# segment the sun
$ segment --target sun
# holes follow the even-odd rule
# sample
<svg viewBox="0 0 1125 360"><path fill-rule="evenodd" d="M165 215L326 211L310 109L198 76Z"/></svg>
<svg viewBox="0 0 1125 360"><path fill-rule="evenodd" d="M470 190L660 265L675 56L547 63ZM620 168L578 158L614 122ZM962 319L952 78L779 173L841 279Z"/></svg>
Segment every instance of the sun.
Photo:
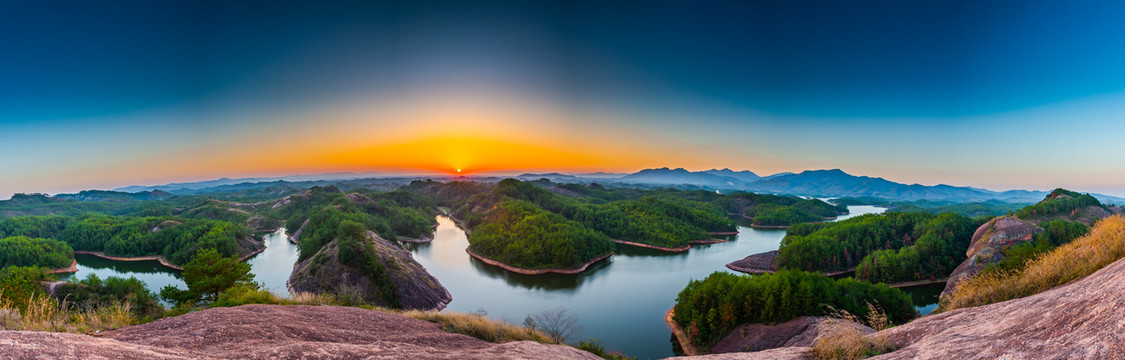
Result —
<svg viewBox="0 0 1125 360"><path fill-rule="evenodd" d="M462 171L463 170L459 168L457 169L456 170L457 173L461 173Z"/></svg>

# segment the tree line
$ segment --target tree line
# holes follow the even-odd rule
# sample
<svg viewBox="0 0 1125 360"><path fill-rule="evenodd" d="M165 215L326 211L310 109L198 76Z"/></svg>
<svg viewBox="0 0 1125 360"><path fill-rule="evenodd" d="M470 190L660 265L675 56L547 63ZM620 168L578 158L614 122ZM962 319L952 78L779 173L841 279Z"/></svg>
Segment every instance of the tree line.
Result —
<svg viewBox="0 0 1125 360"><path fill-rule="evenodd" d="M737 325L745 323L778 323L802 316L821 316L829 313L831 308L845 310L864 319L869 311L868 303L882 309L891 321L900 325L917 316L911 298L903 291L880 284L876 285L850 278L836 280L823 275L800 271L782 270L772 274L750 275L736 275L725 272L716 272L704 279L691 281L677 296L673 319L685 329L694 344L708 348L729 334Z"/></svg>

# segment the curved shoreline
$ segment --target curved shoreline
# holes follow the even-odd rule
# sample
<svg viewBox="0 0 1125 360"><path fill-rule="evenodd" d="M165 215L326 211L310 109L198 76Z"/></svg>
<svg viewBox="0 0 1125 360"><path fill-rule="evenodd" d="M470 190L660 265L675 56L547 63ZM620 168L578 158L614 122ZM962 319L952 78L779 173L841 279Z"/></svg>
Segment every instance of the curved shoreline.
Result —
<svg viewBox="0 0 1125 360"><path fill-rule="evenodd" d="M75 254L82 254L91 255L110 260L121 261L149 261L156 260L162 265L176 270L183 271L182 267L173 264L169 262L161 255L156 255L133 257L117 257L105 255L104 252L86 251L75 251Z"/></svg>
<svg viewBox="0 0 1125 360"><path fill-rule="evenodd" d="M666 314L665 318L666 322L670 327L680 346L686 356L693 356L707 354L699 350L691 343L689 338L683 328L673 319L674 313L674 308L671 308Z"/></svg>
<svg viewBox="0 0 1125 360"><path fill-rule="evenodd" d="M613 243L647 248L669 252L685 252L690 250L690 242L687 246L676 248L672 248L646 244L635 242L617 239L612 239Z"/></svg>
<svg viewBox="0 0 1125 360"><path fill-rule="evenodd" d="M597 257L586 263L579 268L573 269L556 268L540 269L525 269L506 264L502 262L484 257L466 248L466 251L470 256L487 264L497 266L509 271L526 275L538 275L550 273L567 274L577 274L582 272L595 263L610 258L614 253L612 251L604 255Z"/></svg>
<svg viewBox="0 0 1125 360"><path fill-rule="evenodd" d="M78 272L77 265L77 261L74 259L72 259L72 262L69 267L54 269L47 272L51 274L68 273L73 273Z"/></svg>
<svg viewBox="0 0 1125 360"><path fill-rule="evenodd" d="M724 236L733 235L737 235L740 233L737 231L732 231L730 232L710 232L707 234L714 236Z"/></svg>
<svg viewBox="0 0 1125 360"><path fill-rule="evenodd" d="M75 251L74 254L80 254L91 255L110 260L119 261L147 261L156 260L162 265L166 267L181 271L185 270L180 266L178 266L169 262L162 255L155 255L132 257L117 257L105 255L104 252L86 251ZM252 257L266 250L264 247L239 258L239 262L243 262ZM75 266L75 270L69 272L77 272L76 267L77 263L75 259L73 266Z"/></svg>
<svg viewBox="0 0 1125 360"><path fill-rule="evenodd" d="M693 240L689 241L690 246L691 245L695 245L714 244L721 243L729 241L725 239L711 238L713 239Z"/></svg>

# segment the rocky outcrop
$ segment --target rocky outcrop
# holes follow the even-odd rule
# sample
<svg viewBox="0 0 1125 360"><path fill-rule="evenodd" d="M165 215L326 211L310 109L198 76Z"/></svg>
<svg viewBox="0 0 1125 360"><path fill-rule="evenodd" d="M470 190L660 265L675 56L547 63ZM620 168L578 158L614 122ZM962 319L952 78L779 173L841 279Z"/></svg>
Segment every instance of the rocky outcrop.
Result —
<svg viewBox="0 0 1125 360"><path fill-rule="evenodd" d="M952 310L948 312L924 317L907 324L878 333L900 348L895 352L872 358L878 359L1125 359L1125 284L1125 259L1121 259L1082 279L1028 297L977 307Z"/></svg>
<svg viewBox="0 0 1125 360"><path fill-rule="evenodd" d="M1032 240L1036 234L1044 230L1033 223L1018 219L1014 216L1005 216L993 219L979 227L974 233L969 248L966 253L967 259L960 264L949 276L946 287L942 292L942 296L952 292L960 281L974 276L988 266L997 263L1004 258L1001 250L1013 245Z"/></svg>
<svg viewBox="0 0 1125 360"><path fill-rule="evenodd" d="M334 240L323 247L316 254L296 264L288 282L290 292L330 293L334 294L349 293L360 297L366 302L385 306L424 310L444 308L452 299L450 294L439 281L426 271L422 265L415 261L410 253L373 233L368 231L366 240L371 242L376 254L397 290L380 288L380 279L372 279L367 273L342 263L338 257L339 249L338 241ZM399 304L387 303L385 298L375 294L398 293Z"/></svg>
<svg viewBox="0 0 1125 360"><path fill-rule="evenodd" d="M711 347L711 353L750 352L785 347L811 347L818 336L826 331L825 318L820 317L802 316L776 325L756 324L743 324L738 326L727 336ZM853 322L845 322L865 334L876 332L869 327Z"/></svg>
<svg viewBox="0 0 1125 360"><path fill-rule="evenodd" d="M751 255L739 260L727 264L726 267L732 270L750 274L772 273L778 270L777 260L779 252L776 250L765 252Z"/></svg>
<svg viewBox="0 0 1125 360"><path fill-rule="evenodd" d="M594 355L566 346L541 344L528 341L509 342L497 344L464 335L444 332L439 324L388 313L349 307L325 306L298 306L247 305L238 307L209 309L107 332L98 337L84 335L18 331L0 331L0 358L147 359L284 359L307 358L358 359L600 359Z"/></svg>

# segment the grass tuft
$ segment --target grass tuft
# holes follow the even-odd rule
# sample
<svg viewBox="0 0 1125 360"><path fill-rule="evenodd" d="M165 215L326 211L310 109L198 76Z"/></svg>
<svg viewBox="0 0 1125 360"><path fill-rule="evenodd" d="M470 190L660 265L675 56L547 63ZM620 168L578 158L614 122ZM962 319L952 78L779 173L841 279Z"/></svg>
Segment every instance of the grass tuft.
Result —
<svg viewBox="0 0 1125 360"><path fill-rule="evenodd" d="M448 312L444 313L434 310L423 311L417 310L407 310L377 309L381 311L394 313L418 319L441 324L444 330L467 335L491 342L519 341L528 340L546 344L554 344L558 343L555 339L540 331L502 321L493 320L489 319L482 314Z"/></svg>
<svg viewBox="0 0 1125 360"><path fill-rule="evenodd" d="M822 335L818 337L809 353L809 358L818 360L841 359L849 360L858 359L894 351L896 349L883 336L877 333L868 335L855 324L864 323L878 331L891 327L891 323L883 310L868 302L868 314L864 320L844 310L838 310L830 307L829 319L825 320Z"/></svg>

